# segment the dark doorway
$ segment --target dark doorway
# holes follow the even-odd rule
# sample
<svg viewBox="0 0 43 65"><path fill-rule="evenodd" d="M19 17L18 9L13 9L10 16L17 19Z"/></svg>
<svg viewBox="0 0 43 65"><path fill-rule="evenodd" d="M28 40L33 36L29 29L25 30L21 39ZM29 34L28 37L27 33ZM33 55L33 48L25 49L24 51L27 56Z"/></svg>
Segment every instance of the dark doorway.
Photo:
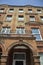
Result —
<svg viewBox="0 0 43 65"><path fill-rule="evenodd" d="M23 65L23 61L17 61L16 60L15 65Z"/></svg>

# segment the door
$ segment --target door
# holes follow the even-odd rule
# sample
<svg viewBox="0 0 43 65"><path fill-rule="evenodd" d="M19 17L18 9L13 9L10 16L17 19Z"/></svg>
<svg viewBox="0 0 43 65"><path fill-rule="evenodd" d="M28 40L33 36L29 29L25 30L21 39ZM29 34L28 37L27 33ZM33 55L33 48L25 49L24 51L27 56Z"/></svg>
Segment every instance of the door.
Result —
<svg viewBox="0 0 43 65"><path fill-rule="evenodd" d="M23 65L23 61L15 61L15 65Z"/></svg>
<svg viewBox="0 0 43 65"><path fill-rule="evenodd" d="M23 53L19 52L17 52L13 54L13 65L26 65L26 54L22 52Z"/></svg>

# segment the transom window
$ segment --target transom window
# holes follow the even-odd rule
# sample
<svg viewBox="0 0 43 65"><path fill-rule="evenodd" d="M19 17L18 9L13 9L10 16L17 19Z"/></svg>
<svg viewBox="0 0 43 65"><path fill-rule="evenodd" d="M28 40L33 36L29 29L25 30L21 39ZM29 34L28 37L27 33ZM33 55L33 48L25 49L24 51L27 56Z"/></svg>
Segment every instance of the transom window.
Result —
<svg viewBox="0 0 43 65"><path fill-rule="evenodd" d="M19 9L19 12L24 12L23 9Z"/></svg>
<svg viewBox="0 0 43 65"><path fill-rule="evenodd" d="M14 59L21 60L27 59L26 58L26 54L24 53L18 53L20 52L14 54Z"/></svg>
<svg viewBox="0 0 43 65"><path fill-rule="evenodd" d="M28 9L28 12L31 13L32 13L32 9Z"/></svg>
<svg viewBox="0 0 43 65"><path fill-rule="evenodd" d="M34 16L30 16L30 21L35 21L35 17Z"/></svg>
<svg viewBox="0 0 43 65"><path fill-rule="evenodd" d="M43 21L43 16L40 16L41 21Z"/></svg>
<svg viewBox="0 0 43 65"><path fill-rule="evenodd" d="M12 19L12 15L7 15L6 20L7 21L11 21Z"/></svg>
<svg viewBox="0 0 43 65"><path fill-rule="evenodd" d="M18 21L24 21L24 16L23 15L19 15L18 17Z"/></svg>
<svg viewBox="0 0 43 65"><path fill-rule="evenodd" d="M32 29L32 33L36 38L36 40L42 40L41 33L40 35L40 30L35 28Z"/></svg>
<svg viewBox="0 0 43 65"><path fill-rule="evenodd" d="M25 34L25 29L23 28L17 28L16 31L17 34Z"/></svg>
<svg viewBox="0 0 43 65"><path fill-rule="evenodd" d="M0 8L0 12L4 12L4 8Z"/></svg>
<svg viewBox="0 0 43 65"><path fill-rule="evenodd" d="M8 12L12 12L11 13L15 10L12 8L8 10L10 11Z"/></svg>
<svg viewBox="0 0 43 65"><path fill-rule="evenodd" d="M5 33L6 34L10 33L10 28L8 27L3 27L1 31L1 33Z"/></svg>

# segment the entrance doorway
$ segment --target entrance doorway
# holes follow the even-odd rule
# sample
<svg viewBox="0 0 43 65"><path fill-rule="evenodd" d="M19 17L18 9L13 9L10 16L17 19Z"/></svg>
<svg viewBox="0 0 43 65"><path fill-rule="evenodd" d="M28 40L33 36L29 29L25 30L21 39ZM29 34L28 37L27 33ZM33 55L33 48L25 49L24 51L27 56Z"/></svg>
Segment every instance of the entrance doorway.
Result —
<svg viewBox="0 0 43 65"><path fill-rule="evenodd" d="M26 65L26 53L22 52L17 52L13 54L13 65Z"/></svg>
<svg viewBox="0 0 43 65"><path fill-rule="evenodd" d="M7 65L34 65L33 60L33 54L31 50L31 49L24 45L19 46L21 45L17 46L19 45L16 46L11 48L11 50L9 52L7 61Z"/></svg>
<svg viewBox="0 0 43 65"><path fill-rule="evenodd" d="M15 65L23 65L23 61L17 61L16 60Z"/></svg>

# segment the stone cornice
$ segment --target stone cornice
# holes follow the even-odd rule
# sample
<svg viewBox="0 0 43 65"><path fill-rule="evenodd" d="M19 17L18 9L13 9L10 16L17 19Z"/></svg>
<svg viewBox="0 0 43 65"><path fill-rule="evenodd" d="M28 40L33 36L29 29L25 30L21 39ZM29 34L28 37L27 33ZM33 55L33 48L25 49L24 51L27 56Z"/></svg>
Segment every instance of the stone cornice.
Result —
<svg viewBox="0 0 43 65"><path fill-rule="evenodd" d="M0 34L0 38L5 38L6 40L6 38L10 39L14 39L18 40L19 39L20 40L22 39L26 40L24 39L29 40L27 39L31 40L35 40L36 38L32 35L30 35L26 34L28 35L25 34L21 35L23 34L20 35L16 34L18 35L14 34L15 35L11 34Z"/></svg>
<svg viewBox="0 0 43 65"><path fill-rule="evenodd" d="M34 22L28 21L30 22L26 22L25 25L37 25L35 26L39 25L37 26L43 25L43 22L32 21Z"/></svg>

